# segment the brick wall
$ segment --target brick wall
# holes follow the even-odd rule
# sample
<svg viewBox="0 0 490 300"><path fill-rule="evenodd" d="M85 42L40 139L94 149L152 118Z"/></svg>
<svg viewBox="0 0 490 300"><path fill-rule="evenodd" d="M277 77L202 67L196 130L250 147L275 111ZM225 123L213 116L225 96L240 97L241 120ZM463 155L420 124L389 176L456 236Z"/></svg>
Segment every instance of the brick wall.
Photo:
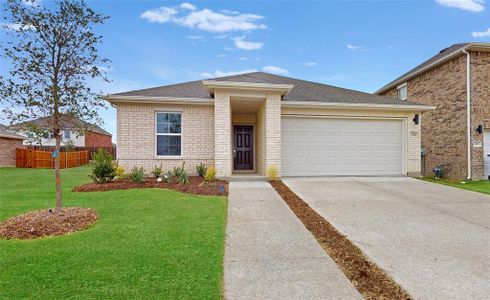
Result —
<svg viewBox="0 0 490 300"><path fill-rule="evenodd" d="M87 131L85 135L85 147L112 147L112 136L95 132L91 131Z"/></svg>
<svg viewBox="0 0 490 300"><path fill-rule="evenodd" d="M2 137L0 137L0 167L11 166L15 166L16 164L16 153L15 149L18 148L22 148L23 146L23 141L19 139L14 139Z"/></svg>
<svg viewBox="0 0 490 300"><path fill-rule="evenodd" d="M217 174L217 176L221 177L232 176L232 140L231 136L232 132L231 115L231 106L229 93L224 91L215 91L214 120L214 142L215 163Z"/></svg>
<svg viewBox="0 0 490 300"><path fill-rule="evenodd" d="M214 165L214 107L201 105L191 106L145 104L118 104L117 114L118 132L118 158L121 165L125 166L127 171L136 166L143 166L148 174L152 167L160 164L167 170L186 162L186 169L191 175L196 173L195 167L202 162L209 166ZM182 158L157 158L156 152L155 113L158 111L170 112L175 111L182 112Z"/></svg>
<svg viewBox="0 0 490 300"><path fill-rule="evenodd" d="M422 123L422 147L426 149L426 175L433 175L432 169L438 164L449 163L446 176L455 179L464 179L467 175L467 142L466 97L466 55L462 54L457 57L412 79L407 82L408 99L419 103L436 106L436 110L424 114L424 119ZM477 179L483 177L483 147L480 147L478 142L482 143L483 136L476 133L476 127L481 124L490 129L490 53L478 52L471 52L472 102L472 168L473 178ZM382 94L386 96L396 97L396 87Z"/></svg>

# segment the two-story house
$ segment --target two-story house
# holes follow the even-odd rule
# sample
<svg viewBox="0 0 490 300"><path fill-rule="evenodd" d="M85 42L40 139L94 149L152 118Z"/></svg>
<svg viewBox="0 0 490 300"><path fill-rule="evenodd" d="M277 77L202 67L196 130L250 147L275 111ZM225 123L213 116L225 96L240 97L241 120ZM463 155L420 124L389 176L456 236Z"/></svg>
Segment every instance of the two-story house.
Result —
<svg viewBox="0 0 490 300"><path fill-rule="evenodd" d="M445 165L444 169L447 177L457 179L467 178L472 179L490 178L490 43L463 43L452 45L378 90L375 94L397 98L401 101L409 100L415 102L435 106L435 110L426 112L422 121L422 148L424 153L422 174L431 175L434 167L438 165Z"/></svg>

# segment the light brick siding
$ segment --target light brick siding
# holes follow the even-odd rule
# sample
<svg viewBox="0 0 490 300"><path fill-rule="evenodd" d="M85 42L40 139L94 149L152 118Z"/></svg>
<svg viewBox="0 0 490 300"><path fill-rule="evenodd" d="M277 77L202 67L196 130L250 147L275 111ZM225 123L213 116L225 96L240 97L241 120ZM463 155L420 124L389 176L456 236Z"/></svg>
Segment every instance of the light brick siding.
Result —
<svg viewBox="0 0 490 300"><path fill-rule="evenodd" d="M420 150L420 122L418 126L412 121L416 112L396 111L368 110L343 110L300 108L295 108L283 107L281 111L281 115L313 115L318 116L341 117L372 118L393 118L402 120L406 126L407 131L404 135L406 138L406 147L405 151L406 163L406 169L407 175L416 176L420 174L421 167Z"/></svg>
<svg viewBox="0 0 490 300"><path fill-rule="evenodd" d="M426 150L425 175L433 175L432 169L439 164L450 164L446 170L446 177L456 179L464 179L467 175L467 137L466 114L466 55L461 54L455 58L407 81L408 100L428 105L436 106L436 110L424 113L422 125L422 147ZM472 141L482 141L482 135L476 133L476 127L480 124L484 124L490 128L490 94L489 90L490 74L490 58L489 53L471 52L472 60L471 66L472 72ZM476 148L472 146L472 171L475 179L483 176L483 152L481 147ZM396 87L381 94L387 96L396 97Z"/></svg>
<svg viewBox="0 0 490 300"><path fill-rule="evenodd" d="M267 95L267 97L264 103L265 107L265 139L264 166L265 170L264 174L267 175L267 171L269 167L276 167L280 175L281 159L281 95L277 93L272 93Z"/></svg>
<svg viewBox="0 0 490 300"><path fill-rule="evenodd" d="M231 136L232 132L231 111L231 107L230 96L228 92L220 91L215 91L214 120L214 142L215 163L217 174L217 176L221 177L232 176L232 140Z"/></svg>
<svg viewBox="0 0 490 300"><path fill-rule="evenodd" d="M164 169L170 169L181 165L184 160L186 163L186 169L191 175L196 173L195 167L202 162L209 166L214 165L214 110L213 106L207 105L184 105L128 104L118 104L117 114L118 130L118 157L120 165L124 166L128 172L133 166L143 166L148 174L155 165L162 165ZM159 158L156 155L155 115L157 111L170 112L175 111L182 112L182 158L177 159Z"/></svg>
<svg viewBox="0 0 490 300"><path fill-rule="evenodd" d="M2 137L0 137L0 167L11 166L15 166L16 164L16 153L15 149L18 148L22 148L23 146L23 140L19 139L14 139Z"/></svg>
<svg viewBox="0 0 490 300"><path fill-rule="evenodd" d="M112 147L112 137L109 135L99 133L91 131L88 131L85 135L85 147Z"/></svg>

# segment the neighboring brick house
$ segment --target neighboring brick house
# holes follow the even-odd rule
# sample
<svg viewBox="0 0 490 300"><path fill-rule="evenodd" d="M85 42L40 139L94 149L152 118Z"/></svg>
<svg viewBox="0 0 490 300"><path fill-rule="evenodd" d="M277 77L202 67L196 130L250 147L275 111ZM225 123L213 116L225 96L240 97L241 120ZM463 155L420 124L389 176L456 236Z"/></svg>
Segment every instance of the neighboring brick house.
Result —
<svg viewBox="0 0 490 300"><path fill-rule="evenodd" d="M271 167L276 167L282 176L376 175L420 175L420 127L418 121L420 114L433 108L409 101L401 102L394 99L297 79L259 72L202 80L109 95L105 98L117 108L118 146L119 163L129 169L135 166L143 166L148 173L155 164L168 170L185 162L188 172L195 172L195 166L201 163L215 166L219 177L226 177L250 173L265 176Z"/></svg>
<svg viewBox="0 0 490 300"><path fill-rule="evenodd" d="M425 175L432 175L433 168L439 164L448 164L446 171L448 177L456 179L471 178L475 179L488 178L490 174L490 43L464 43L452 45L420 65L378 90L375 94L436 106L435 110L426 113L422 122L422 147L425 151ZM468 111L468 102L470 107ZM470 124L468 128L468 119Z"/></svg>
<svg viewBox="0 0 490 300"><path fill-rule="evenodd" d="M24 137L13 133L7 130L5 126L0 125L0 167L12 166L16 166L16 148L23 148L23 143Z"/></svg>
<svg viewBox="0 0 490 300"><path fill-rule="evenodd" d="M89 148L100 147L104 147L108 148L113 146L112 141L112 135L108 132L99 126L85 122L79 119L68 118L62 115L61 119L62 135L62 147L67 141L72 141L75 147L85 147ZM9 128L17 133L26 137L23 145L42 146L50 147L55 146L55 140L52 134L47 129L51 128L52 118L50 117L44 117L10 126ZM40 139L35 137L28 129L31 126L41 129L46 129L44 136ZM83 130L83 135L78 131Z"/></svg>

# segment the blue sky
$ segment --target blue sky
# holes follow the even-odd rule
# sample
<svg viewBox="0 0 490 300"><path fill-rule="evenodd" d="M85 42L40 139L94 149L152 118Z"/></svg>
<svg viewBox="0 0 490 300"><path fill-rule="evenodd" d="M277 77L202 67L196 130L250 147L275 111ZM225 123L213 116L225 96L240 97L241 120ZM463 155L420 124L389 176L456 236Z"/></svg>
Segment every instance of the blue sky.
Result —
<svg viewBox="0 0 490 300"><path fill-rule="evenodd" d="M369 92L373 92L385 84L451 44L470 41L490 42L490 5L480 0L423 0L417 1L198 1L189 2L159 1L88 1L89 5L97 11L111 16L105 25L97 29L104 37L104 43L100 48L101 54L113 60L108 75L113 81L110 85L94 82L89 83L105 93L111 93L200 79L240 72L258 70ZM104 127L115 135L116 131L115 110L111 108L101 113L105 121ZM48 0L44 0L41 5L50 5ZM7 72L3 63L2 74Z"/></svg>

